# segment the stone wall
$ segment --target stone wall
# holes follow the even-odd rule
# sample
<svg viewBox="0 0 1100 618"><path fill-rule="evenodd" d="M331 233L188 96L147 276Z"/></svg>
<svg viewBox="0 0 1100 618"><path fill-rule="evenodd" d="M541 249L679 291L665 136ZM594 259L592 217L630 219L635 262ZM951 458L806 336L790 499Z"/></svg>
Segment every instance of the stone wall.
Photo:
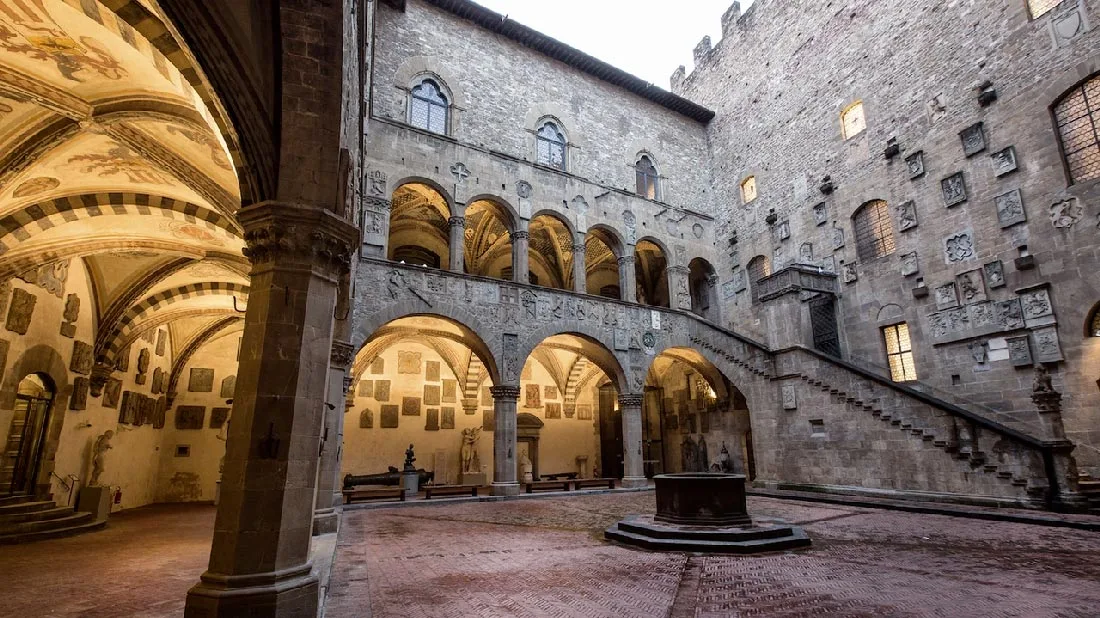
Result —
<svg viewBox="0 0 1100 618"><path fill-rule="evenodd" d="M1032 360L1055 360L1054 385L1063 392L1067 436L1080 445L1075 454L1086 469L1100 473L1096 345L1082 334L1087 313L1100 298L1096 244L1099 187L1095 181L1069 187L1049 107L1068 89L1100 68L1100 31L1052 29L1054 18L1100 23L1100 3L1071 0L1039 19L1030 20L1023 1L981 1L930 6L907 2L858 0L828 9L811 2L758 0L746 14L726 25L724 38L710 51L703 49L694 72L683 81L673 80L681 94L717 112L707 131L712 154L714 211L721 214L716 235L722 249L735 233L738 241L722 260L720 276L738 281L753 256L768 256L774 267L807 260L841 272L840 314L843 349L855 361L886 364L880 327L904 321L910 325L919 379L937 388L1010 413L1031 410L1029 362L1008 349L1029 340ZM852 216L863 203L886 200L897 247L889 256L867 261L857 256ZM765 328L747 290L724 294L724 318L739 331L763 336ZM863 102L868 130L845 141L839 114L855 101ZM977 294L956 304L945 295L938 308L935 289L980 275ZM948 208L940 181L962 171L968 199ZM960 133L982 122L984 148L967 156ZM998 175L992 155L1013 147L1017 170ZM744 206L739 195L740 181L755 174L760 198ZM998 216L998 203L1017 196L1022 198L1023 216ZM1027 244L1038 266L1027 271L1017 266L1018 246ZM1077 198L1069 219L1051 216L1065 200ZM902 230L903 205L912 202L916 225ZM1011 316L1017 299L1035 308L1020 320ZM978 98L984 82L998 97L983 107ZM900 153L890 160L884 151L895 138ZM914 298L918 277L932 293ZM835 189L829 194L820 189L826 175ZM1000 261L1004 278L989 277ZM1049 341L1055 331L1060 349ZM775 224L765 221L774 209Z"/></svg>

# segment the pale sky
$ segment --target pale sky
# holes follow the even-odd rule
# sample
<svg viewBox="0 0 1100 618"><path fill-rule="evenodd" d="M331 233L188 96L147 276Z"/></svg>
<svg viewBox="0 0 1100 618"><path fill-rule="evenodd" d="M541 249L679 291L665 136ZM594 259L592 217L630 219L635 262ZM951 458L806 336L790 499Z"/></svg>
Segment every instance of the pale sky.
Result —
<svg viewBox="0 0 1100 618"><path fill-rule="evenodd" d="M678 65L684 65L690 73L693 65L692 51L703 36L709 35L715 45L721 37L720 16L732 5L732 0L473 0L482 5L665 89L669 89L669 78ZM753 0L741 0L742 11L747 10Z"/></svg>

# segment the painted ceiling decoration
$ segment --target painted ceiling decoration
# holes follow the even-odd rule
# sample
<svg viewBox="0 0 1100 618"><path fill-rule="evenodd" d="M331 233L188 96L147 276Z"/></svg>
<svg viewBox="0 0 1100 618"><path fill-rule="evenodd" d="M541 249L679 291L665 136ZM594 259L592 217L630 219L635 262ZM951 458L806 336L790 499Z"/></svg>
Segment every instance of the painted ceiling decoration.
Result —
<svg viewBox="0 0 1100 618"><path fill-rule="evenodd" d="M78 260L87 272L97 318L95 352L99 363L113 366L112 356L138 338L167 325L177 357L205 335L205 341L239 322L248 296L248 265L241 252L244 245L236 214L242 202L239 174L240 149L221 102L215 98L181 38L170 28L155 1L125 0L103 3L96 0L15 0L0 3L0 277L18 276L59 294L66 283L56 275Z"/></svg>

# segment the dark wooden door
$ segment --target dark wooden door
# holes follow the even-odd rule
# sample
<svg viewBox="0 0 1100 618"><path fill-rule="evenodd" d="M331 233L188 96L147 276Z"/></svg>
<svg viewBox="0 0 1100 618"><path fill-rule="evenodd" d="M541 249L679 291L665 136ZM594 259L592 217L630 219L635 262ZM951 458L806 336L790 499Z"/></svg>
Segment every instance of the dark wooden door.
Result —
<svg viewBox="0 0 1100 618"><path fill-rule="evenodd" d="M610 478L622 478L624 471L623 452L622 419L621 414L616 405L618 395L616 389L611 385L601 387L599 391L599 419L601 454L600 476Z"/></svg>

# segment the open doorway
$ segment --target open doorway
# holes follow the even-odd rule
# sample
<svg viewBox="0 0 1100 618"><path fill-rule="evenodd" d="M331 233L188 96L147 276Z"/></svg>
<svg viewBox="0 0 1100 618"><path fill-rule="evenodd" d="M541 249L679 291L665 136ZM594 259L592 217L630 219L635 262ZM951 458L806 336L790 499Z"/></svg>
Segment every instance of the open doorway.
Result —
<svg viewBox="0 0 1100 618"><path fill-rule="evenodd" d="M33 494L41 463L55 390L52 382L47 376L35 373L27 375L19 383L13 416L4 445L4 451L0 461L0 494L7 495Z"/></svg>

